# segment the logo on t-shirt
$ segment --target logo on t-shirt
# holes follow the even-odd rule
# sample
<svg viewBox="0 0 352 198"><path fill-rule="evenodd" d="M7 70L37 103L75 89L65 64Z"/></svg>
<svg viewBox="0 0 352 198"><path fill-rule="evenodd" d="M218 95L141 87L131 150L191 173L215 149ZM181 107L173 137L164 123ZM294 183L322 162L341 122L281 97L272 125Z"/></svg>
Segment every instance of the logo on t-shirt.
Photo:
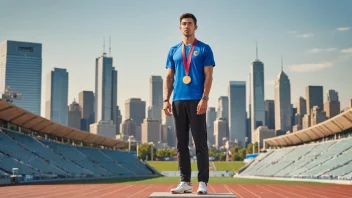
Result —
<svg viewBox="0 0 352 198"><path fill-rule="evenodd" d="M198 56L199 55L199 51L194 51L194 56Z"/></svg>

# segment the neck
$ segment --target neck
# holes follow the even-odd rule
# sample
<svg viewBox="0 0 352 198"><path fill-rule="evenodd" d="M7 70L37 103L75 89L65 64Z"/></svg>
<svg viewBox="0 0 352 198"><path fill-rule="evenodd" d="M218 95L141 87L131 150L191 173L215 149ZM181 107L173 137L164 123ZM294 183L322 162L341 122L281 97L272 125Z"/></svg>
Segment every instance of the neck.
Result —
<svg viewBox="0 0 352 198"><path fill-rule="evenodd" d="M187 45L192 44L194 42L195 38L195 37L193 34L192 36L188 36L187 38L187 36L183 36L183 39L182 39L186 46Z"/></svg>

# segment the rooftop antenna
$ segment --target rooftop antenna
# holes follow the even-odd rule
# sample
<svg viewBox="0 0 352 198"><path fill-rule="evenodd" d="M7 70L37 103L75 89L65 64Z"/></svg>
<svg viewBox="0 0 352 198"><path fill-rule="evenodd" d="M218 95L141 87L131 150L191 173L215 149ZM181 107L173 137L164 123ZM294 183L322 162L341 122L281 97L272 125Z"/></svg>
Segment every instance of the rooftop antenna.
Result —
<svg viewBox="0 0 352 198"><path fill-rule="evenodd" d="M105 50L105 37L104 35L103 46L103 56L105 56L106 55Z"/></svg>
<svg viewBox="0 0 352 198"><path fill-rule="evenodd" d="M256 42L256 58L258 61L258 42Z"/></svg>
<svg viewBox="0 0 352 198"><path fill-rule="evenodd" d="M281 71L283 71L283 57L281 55Z"/></svg>
<svg viewBox="0 0 352 198"><path fill-rule="evenodd" d="M111 56L111 36L109 36L109 56Z"/></svg>

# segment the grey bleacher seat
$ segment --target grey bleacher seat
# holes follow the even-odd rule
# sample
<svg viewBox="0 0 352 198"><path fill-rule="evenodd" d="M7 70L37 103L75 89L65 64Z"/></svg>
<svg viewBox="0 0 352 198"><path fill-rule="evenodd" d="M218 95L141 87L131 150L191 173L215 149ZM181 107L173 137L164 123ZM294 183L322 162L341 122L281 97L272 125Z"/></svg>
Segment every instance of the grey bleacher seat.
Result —
<svg viewBox="0 0 352 198"><path fill-rule="evenodd" d="M73 146L66 144L62 144L54 142L52 142L44 140L40 140L43 144L47 145L57 153L72 161L97 175L104 176L114 175L112 173L102 168L97 164L88 159L88 157L77 151Z"/></svg>
<svg viewBox="0 0 352 198"><path fill-rule="evenodd" d="M135 157L126 152L88 147L73 146L69 144L60 143L37 138L7 129L0 128L0 171L3 170L10 173L14 167L19 169L19 174L27 175L31 175L44 178L51 177L106 177L123 176L127 177L134 176L153 175L153 171Z"/></svg>
<svg viewBox="0 0 352 198"><path fill-rule="evenodd" d="M51 164L65 171L69 175L73 174L74 175L91 174L93 175L95 173L86 170L66 160L61 156L57 155L54 151L50 149L45 145L40 142L34 138L30 136L28 136L15 132L10 131L8 130L7 132L9 136L11 136L15 137L15 139L29 149L45 159Z"/></svg>
<svg viewBox="0 0 352 198"><path fill-rule="evenodd" d="M66 173L59 169L49 164L44 160L40 158L24 148L10 137L0 132L0 150L1 152L9 155L13 158L20 161L20 162L32 167L35 169L37 169L43 173L50 175L65 175Z"/></svg>
<svg viewBox="0 0 352 198"><path fill-rule="evenodd" d="M138 175L151 175L151 173L142 162L135 157L130 154L129 152L121 151L105 150L101 150L104 154L108 156L113 160L117 162L123 166L124 167L137 174Z"/></svg>
<svg viewBox="0 0 352 198"><path fill-rule="evenodd" d="M352 138L346 138L341 140L318 143L280 149L271 150L266 155L265 153L263 158L250 165L247 169L243 171L240 175L247 176L256 176L279 177L289 177L296 178L294 177L307 178L316 178L331 175L335 177L345 176L349 177L352 172Z"/></svg>

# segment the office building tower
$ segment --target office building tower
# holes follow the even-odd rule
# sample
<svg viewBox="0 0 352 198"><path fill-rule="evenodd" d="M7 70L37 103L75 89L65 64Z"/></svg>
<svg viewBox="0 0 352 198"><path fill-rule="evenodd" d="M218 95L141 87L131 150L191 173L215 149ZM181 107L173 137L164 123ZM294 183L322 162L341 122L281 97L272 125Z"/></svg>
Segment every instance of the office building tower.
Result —
<svg viewBox="0 0 352 198"><path fill-rule="evenodd" d="M265 122L268 128L271 129L275 129L275 104L274 100L265 100Z"/></svg>
<svg viewBox="0 0 352 198"><path fill-rule="evenodd" d="M81 108L79 104L74 100L69 106L68 117L68 126L75 129L80 130L81 128Z"/></svg>
<svg viewBox="0 0 352 198"><path fill-rule="evenodd" d="M146 117L146 102L141 100L140 98L130 98L125 101L125 119L130 119L134 120L135 125L140 127Z"/></svg>
<svg viewBox="0 0 352 198"><path fill-rule="evenodd" d="M159 120L161 123L161 111L163 107L163 80L161 76L150 76L149 81L149 87L150 85L149 92L149 98L151 110L151 114L150 117L155 120Z"/></svg>
<svg viewBox="0 0 352 198"><path fill-rule="evenodd" d="M211 145L215 144L214 131L214 121L215 121L217 116L216 113L215 107L209 107L206 114L207 115L206 119L207 125L207 133L208 141Z"/></svg>
<svg viewBox="0 0 352 198"><path fill-rule="evenodd" d="M283 70L279 73L275 82L275 130L280 130L285 132L291 130L292 111L291 100L291 90L290 81L288 77L284 71Z"/></svg>
<svg viewBox="0 0 352 198"><path fill-rule="evenodd" d="M229 106L228 96L220 96L218 99L217 114L217 118L222 118L227 120L228 118L229 111L229 107L228 104Z"/></svg>
<svg viewBox="0 0 352 198"><path fill-rule="evenodd" d="M78 95L78 102L80 106L81 110L81 130L85 131L89 131L90 125L91 124L95 123L94 101L94 95L93 91L81 91Z"/></svg>
<svg viewBox="0 0 352 198"><path fill-rule="evenodd" d="M334 90L328 90L328 92L326 94L326 101L324 104L324 109L327 118L331 118L339 114L341 110L339 98L338 94L339 93Z"/></svg>
<svg viewBox="0 0 352 198"><path fill-rule="evenodd" d="M265 120L264 96L264 64L258 58L258 49L257 51L257 55L256 59L250 66L250 96L251 112L250 117L251 115L251 128L252 134L256 129L257 127L266 125Z"/></svg>
<svg viewBox="0 0 352 198"><path fill-rule="evenodd" d="M301 115L302 115L302 117L307 113L306 106L306 100L302 97L301 96L298 98L297 105L297 113Z"/></svg>
<svg viewBox="0 0 352 198"><path fill-rule="evenodd" d="M230 81L228 85L228 89L229 111L229 117L228 121L229 125L229 140L235 142L235 140L237 140L240 146L244 147L245 145L245 139L247 135L247 129L246 124L247 126L246 101L246 82L244 81Z"/></svg>
<svg viewBox="0 0 352 198"><path fill-rule="evenodd" d="M226 120L222 118L218 118L214 123L214 132L215 142L215 146L218 150L221 146L225 146L223 144L223 138L226 138L226 134L228 129L228 124L227 120Z"/></svg>
<svg viewBox="0 0 352 198"><path fill-rule="evenodd" d="M323 87L321 86L308 86L305 88L306 96L306 108L307 114L309 114L310 116L313 107L318 105L319 109L323 109Z"/></svg>
<svg viewBox="0 0 352 198"><path fill-rule="evenodd" d="M14 41L5 40L4 42L0 43L0 95L4 94L7 86L10 91L17 92L21 92L21 98L13 101L13 104L25 110L33 113L39 116L41 115L41 104L42 70L42 44L37 43Z"/></svg>
<svg viewBox="0 0 352 198"><path fill-rule="evenodd" d="M69 75L66 69L58 68L53 68L53 70L48 73L47 76L46 102L45 117L50 120L57 123L67 126L68 124L68 84L69 82L68 77Z"/></svg>
<svg viewBox="0 0 352 198"><path fill-rule="evenodd" d="M104 54L96 59L95 94L95 120L98 124L99 121L107 121L111 120L116 126L116 117L117 95L117 72L113 66L113 58L106 56L106 52Z"/></svg>

